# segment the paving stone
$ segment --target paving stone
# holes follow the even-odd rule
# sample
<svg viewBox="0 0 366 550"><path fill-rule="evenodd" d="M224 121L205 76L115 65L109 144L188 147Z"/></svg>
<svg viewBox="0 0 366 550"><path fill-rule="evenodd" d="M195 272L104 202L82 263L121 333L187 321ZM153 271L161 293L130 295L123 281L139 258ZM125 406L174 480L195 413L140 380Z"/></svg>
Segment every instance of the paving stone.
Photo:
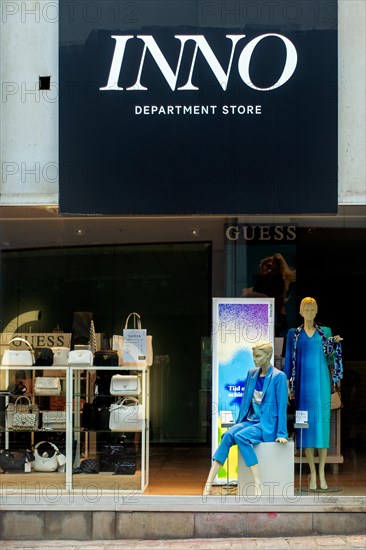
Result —
<svg viewBox="0 0 366 550"><path fill-rule="evenodd" d="M329 535L330 532L332 535L346 535L364 534L366 526L366 517L365 513L340 512L334 513L328 512L330 513L313 513L313 524L314 532L319 535Z"/></svg>
<svg viewBox="0 0 366 550"><path fill-rule="evenodd" d="M270 512L254 513L247 513L247 536L254 537L260 533L261 537L274 537L283 536L281 537L308 535L312 534L312 514L304 513L286 513Z"/></svg>
<svg viewBox="0 0 366 550"><path fill-rule="evenodd" d="M92 541L99 540L111 540L115 539L115 532L116 528L115 521L115 512L94 512L92 516L92 532L91 537Z"/></svg>
<svg viewBox="0 0 366 550"><path fill-rule="evenodd" d="M68 512L60 511L58 512L47 512L45 518L45 539L50 540L54 539L57 540L91 540L91 512Z"/></svg>
<svg viewBox="0 0 366 550"><path fill-rule="evenodd" d="M247 534L247 513L233 513L227 514L223 512L211 512L209 513L203 513L195 514L194 520L195 522L195 536L199 538L214 537L223 537L227 536L234 537L245 537Z"/></svg>
<svg viewBox="0 0 366 550"><path fill-rule="evenodd" d="M44 537L44 512L32 512L10 511L2 511L0 515L0 539L27 540L27 541L43 539Z"/></svg>
<svg viewBox="0 0 366 550"><path fill-rule="evenodd" d="M139 512L125 513L116 513L116 538L121 539L131 538L142 539L171 539L173 534L176 539L181 539L193 538L194 534L194 514L190 512L184 513L169 513L165 512L164 514L157 512Z"/></svg>

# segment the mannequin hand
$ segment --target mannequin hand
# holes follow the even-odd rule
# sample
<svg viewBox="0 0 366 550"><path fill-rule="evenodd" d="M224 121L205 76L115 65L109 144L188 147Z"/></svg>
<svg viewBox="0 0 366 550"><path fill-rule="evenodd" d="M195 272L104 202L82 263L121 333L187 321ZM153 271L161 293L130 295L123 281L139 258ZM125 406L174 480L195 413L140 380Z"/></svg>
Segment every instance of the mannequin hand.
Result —
<svg viewBox="0 0 366 550"><path fill-rule="evenodd" d="M282 443L283 444L288 442L288 440L287 439L282 437L278 437L276 440L276 442Z"/></svg>
<svg viewBox="0 0 366 550"><path fill-rule="evenodd" d="M343 338L338 335L334 336L334 342L337 343L344 340L343 339Z"/></svg>

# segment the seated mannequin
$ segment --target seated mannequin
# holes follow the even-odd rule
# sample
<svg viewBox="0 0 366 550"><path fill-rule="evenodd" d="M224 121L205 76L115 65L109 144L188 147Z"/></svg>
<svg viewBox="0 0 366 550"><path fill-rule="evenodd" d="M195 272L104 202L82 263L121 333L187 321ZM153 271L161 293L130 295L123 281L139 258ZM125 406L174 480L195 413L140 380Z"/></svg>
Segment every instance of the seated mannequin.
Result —
<svg viewBox="0 0 366 550"><path fill-rule="evenodd" d="M262 442L272 442L287 443L287 404L288 400L287 387L287 379L285 374L272 366L270 361L273 353L273 345L268 342L259 342L252 347L253 358L256 368L249 370L236 424L224 433L220 444L213 457L213 462L205 486L203 494L209 495L216 475L226 460L231 446L237 444L245 462L251 473L256 490L256 495L261 496L263 488L260 478L258 460L252 445Z"/></svg>

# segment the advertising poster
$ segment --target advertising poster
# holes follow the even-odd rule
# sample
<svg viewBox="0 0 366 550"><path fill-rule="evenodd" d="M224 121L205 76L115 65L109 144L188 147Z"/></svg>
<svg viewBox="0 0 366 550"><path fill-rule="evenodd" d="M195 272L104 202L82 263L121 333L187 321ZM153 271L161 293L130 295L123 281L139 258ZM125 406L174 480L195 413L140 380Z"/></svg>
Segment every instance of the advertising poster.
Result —
<svg viewBox="0 0 366 550"><path fill-rule="evenodd" d="M248 370L255 367L252 356L252 346L256 343L263 340L273 342L274 334L274 298L213 298L213 323L212 346L213 357L212 412L212 454L214 453L224 432L230 425L230 419L235 422L239 410ZM232 446L228 459L217 475L219 482L234 482L237 478L238 454L237 446Z"/></svg>

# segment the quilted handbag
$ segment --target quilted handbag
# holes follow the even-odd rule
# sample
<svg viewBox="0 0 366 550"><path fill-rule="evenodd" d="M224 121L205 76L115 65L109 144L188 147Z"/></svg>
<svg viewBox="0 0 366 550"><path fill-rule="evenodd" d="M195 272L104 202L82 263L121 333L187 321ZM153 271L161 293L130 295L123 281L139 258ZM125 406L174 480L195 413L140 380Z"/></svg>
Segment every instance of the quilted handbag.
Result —
<svg viewBox="0 0 366 550"><path fill-rule="evenodd" d="M16 350L18 349L9 349L4 352L2 360L2 365L13 366L32 366L35 361L34 355L34 351L30 343L26 339L19 337L15 337L9 341L9 343L20 342L25 343L28 347L28 349Z"/></svg>
<svg viewBox="0 0 366 550"><path fill-rule="evenodd" d="M140 405L135 397L124 397L111 405L109 409L110 412L109 425L110 430L114 431L131 432L143 431L144 421L144 414L142 405Z"/></svg>
<svg viewBox="0 0 366 550"><path fill-rule="evenodd" d="M343 405L341 399L341 395L340 390L337 386L333 385L333 390L331 394L331 410L337 410L343 407Z"/></svg>
<svg viewBox="0 0 366 550"><path fill-rule="evenodd" d="M53 366L62 366L64 367L68 365L68 359L69 351L70 351L68 347L52 347L53 355Z"/></svg>
<svg viewBox="0 0 366 550"><path fill-rule="evenodd" d="M73 367L73 365L77 366L81 365L87 367L91 367L93 364L93 354L90 350L82 349L76 349L69 352L68 357L68 365Z"/></svg>
<svg viewBox="0 0 366 550"><path fill-rule="evenodd" d="M113 335L112 342L113 349L117 350L119 355L119 366L151 366L153 363L153 355L152 336L147 334L146 329L142 329L141 318L139 314L135 312L131 312L127 317L123 331L123 335ZM129 324L132 318L133 320L133 328L129 328Z"/></svg>
<svg viewBox="0 0 366 550"><path fill-rule="evenodd" d="M66 411L54 410L56 411L46 411L42 413L42 428L48 430L52 430L59 431L66 430Z"/></svg>
<svg viewBox="0 0 366 550"><path fill-rule="evenodd" d="M13 430L38 430L39 420L39 410L38 405L32 404L29 398L25 396L21 396L16 399L14 406L14 411L13 416L11 422ZM27 399L27 404L18 404L18 401L22 399Z"/></svg>
<svg viewBox="0 0 366 550"><path fill-rule="evenodd" d="M112 376L110 384L110 394L117 396L138 396L141 391L140 378L136 375L124 375L116 374Z"/></svg>
<svg viewBox="0 0 366 550"><path fill-rule="evenodd" d="M61 395L61 385L59 377L36 377L34 388L35 395L40 396L44 396Z"/></svg>
<svg viewBox="0 0 366 550"><path fill-rule="evenodd" d="M61 466L65 465L66 457L62 454L61 454L58 448L54 443L47 441L41 441L35 446L34 451L34 459L33 466L34 470L44 472L52 472L57 470ZM42 446L41 450L39 448Z"/></svg>

